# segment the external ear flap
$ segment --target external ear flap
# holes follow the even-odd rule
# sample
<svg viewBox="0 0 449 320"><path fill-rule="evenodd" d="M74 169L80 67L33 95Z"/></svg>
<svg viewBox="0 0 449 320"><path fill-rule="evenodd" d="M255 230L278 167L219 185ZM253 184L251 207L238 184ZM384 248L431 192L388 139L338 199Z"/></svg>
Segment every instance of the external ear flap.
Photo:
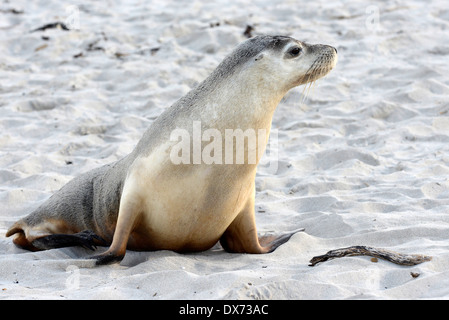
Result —
<svg viewBox="0 0 449 320"><path fill-rule="evenodd" d="M261 60L264 56L261 52L260 54L256 56L255 61L257 61Z"/></svg>

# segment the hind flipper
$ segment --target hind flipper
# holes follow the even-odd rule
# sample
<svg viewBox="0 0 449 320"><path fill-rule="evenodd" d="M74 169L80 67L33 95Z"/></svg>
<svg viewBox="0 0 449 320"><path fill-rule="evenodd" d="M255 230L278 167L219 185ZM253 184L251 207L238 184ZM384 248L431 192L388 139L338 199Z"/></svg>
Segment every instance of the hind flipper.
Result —
<svg viewBox="0 0 449 320"><path fill-rule="evenodd" d="M96 261L96 265L105 265L110 264L117 263L123 260L124 256L124 254L121 254L109 252L105 252L105 253L98 255L90 257L91 259L95 259Z"/></svg>
<svg viewBox="0 0 449 320"><path fill-rule="evenodd" d="M34 247L40 250L46 250L50 249L67 247L76 246L80 246L91 250L95 250L97 245L102 246L107 245L107 243L104 239L97 235L93 232L89 230L85 230L75 234L53 234L40 237L32 241L31 244Z"/></svg>

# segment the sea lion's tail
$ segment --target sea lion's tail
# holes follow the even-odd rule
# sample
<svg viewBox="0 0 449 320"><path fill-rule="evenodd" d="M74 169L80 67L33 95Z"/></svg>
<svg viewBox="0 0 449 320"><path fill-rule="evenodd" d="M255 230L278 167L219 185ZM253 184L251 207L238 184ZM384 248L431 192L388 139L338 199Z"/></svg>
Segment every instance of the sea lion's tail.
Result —
<svg viewBox="0 0 449 320"><path fill-rule="evenodd" d="M24 249L26 249L32 251L36 251L37 249L31 243L27 238L25 234L26 224L26 222L22 219L13 224L6 233L5 236L8 237L13 236L11 235L16 235L13 240L13 243L18 246Z"/></svg>
<svg viewBox="0 0 449 320"><path fill-rule="evenodd" d="M15 222L8 230L5 235L7 237L9 237L17 233L24 233L24 231L23 220L18 220L20 221Z"/></svg>

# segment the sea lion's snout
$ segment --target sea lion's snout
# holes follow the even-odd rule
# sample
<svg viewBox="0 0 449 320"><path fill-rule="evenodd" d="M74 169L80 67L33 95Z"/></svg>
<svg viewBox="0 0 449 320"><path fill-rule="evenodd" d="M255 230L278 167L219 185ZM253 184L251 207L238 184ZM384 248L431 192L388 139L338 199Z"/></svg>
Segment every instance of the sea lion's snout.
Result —
<svg viewBox="0 0 449 320"><path fill-rule="evenodd" d="M335 66L337 62L338 58L337 49L333 46L321 44L317 44L313 45L304 43L303 44L306 50L306 55L308 56L308 60L306 60L308 64L306 71L301 75L295 85L299 85L313 82L323 77L329 73Z"/></svg>
<svg viewBox="0 0 449 320"><path fill-rule="evenodd" d="M322 44L318 44L320 45L316 45L318 50L325 50L332 53L333 54L338 54L337 49L335 47L328 45Z"/></svg>
<svg viewBox="0 0 449 320"><path fill-rule="evenodd" d="M309 45L308 47L309 53L313 54L324 55L337 55L337 50L335 47L328 45L321 44L317 44L315 45Z"/></svg>

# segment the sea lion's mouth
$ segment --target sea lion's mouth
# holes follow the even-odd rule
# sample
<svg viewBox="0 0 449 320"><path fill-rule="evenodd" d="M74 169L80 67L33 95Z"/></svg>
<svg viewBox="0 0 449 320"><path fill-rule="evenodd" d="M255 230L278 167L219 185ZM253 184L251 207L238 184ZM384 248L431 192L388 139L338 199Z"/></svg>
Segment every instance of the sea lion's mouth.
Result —
<svg viewBox="0 0 449 320"><path fill-rule="evenodd" d="M318 56L304 75L300 77L299 81L301 85L302 84L312 83L328 74L335 66L337 61L337 51L333 47L327 46L328 47L322 51L325 51Z"/></svg>
<svg viewBox="0 0 449 320"><path fill-rule="evenodd" d="M335 67L337 60L337 51L334 47L326 46L322 53L318 56L304 75L300 77L298 81L299 85L306 84L304 87L302 98L303 102L306 100L311 88L314 87L316 80L317 80L325 76Z"/></svg>
<svg viewBox="0 0 449 320"><path fill-rule="evenodd" d="M334 67L336 63L336 54L328 55L330 54L323 54L325 55L320 55L313 63L309 69L304 77L305 83L311 82L323 77L329 73Z"/></svg>

